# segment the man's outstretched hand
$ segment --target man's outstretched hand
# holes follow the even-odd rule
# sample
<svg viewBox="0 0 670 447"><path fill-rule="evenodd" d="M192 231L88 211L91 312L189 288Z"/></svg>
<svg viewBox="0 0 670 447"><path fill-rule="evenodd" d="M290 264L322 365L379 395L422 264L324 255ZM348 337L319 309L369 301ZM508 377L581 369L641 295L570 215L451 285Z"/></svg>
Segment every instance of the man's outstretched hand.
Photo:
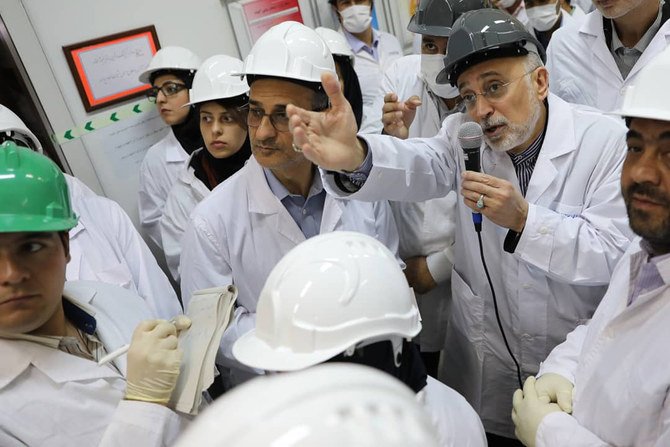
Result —
<svg viewBox="0 0 670 447"><path fill-rule="evenodd" d="M357 127L354 114L349 103L343 95L340 84L336 76L330 73L325 73L320 77L323 87L330 100L330 108L322 112L314 112L292 105L288 105L286 111L289 118L289 126L293 136L294 144L301 149L305 157L323 169L334 171L353 171L363 164L366 154L366 147L357 137Z"/></svg>

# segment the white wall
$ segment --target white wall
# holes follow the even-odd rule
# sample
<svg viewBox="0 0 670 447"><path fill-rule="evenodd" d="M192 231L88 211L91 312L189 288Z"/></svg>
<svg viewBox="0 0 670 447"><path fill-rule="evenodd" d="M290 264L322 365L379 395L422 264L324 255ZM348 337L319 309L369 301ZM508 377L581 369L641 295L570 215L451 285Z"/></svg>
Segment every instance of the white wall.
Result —
<svg viewBox="0 0 670 447"><path fill-rule="evenodd" d="M54 130L58 132L84 123L97 113L113 111L115 107L89 114L85 112L62 50L63 46L152 24L156 27L161 46L176 45L190 48L204 59L214 54L239 55L226 8L221 0L118 0L108 1L71 0L1 0L0 11ZM124 121L80 139L60 145L74 173L95 189L120 203L136 223L138 166L131 166L114 157L118 155L108 143L110 133L120 134L127 128L136 129L151 125L147 129L161 126L154 114L144 114L139 118ZM161 134L154 134L137 142L136 154L146 150L147 141L154 141Z"/></svg>

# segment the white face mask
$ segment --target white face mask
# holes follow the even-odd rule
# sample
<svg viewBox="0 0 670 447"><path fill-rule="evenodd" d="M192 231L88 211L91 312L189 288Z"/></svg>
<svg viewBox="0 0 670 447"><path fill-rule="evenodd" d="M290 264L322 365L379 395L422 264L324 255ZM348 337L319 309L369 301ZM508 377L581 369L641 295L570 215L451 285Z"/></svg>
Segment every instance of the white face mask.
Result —
<svg viewBox="0 0 670 447"><path fill-rule="evenodd" d="M457 87L453 87L449 84L438 84L436 81L437 76L440 71L444 69L444 64L443 60L445 56L440 54L435 54L431 55L427 54L421 54L421 77L431 92L442 98L454 98L458 96L459 92Z"/></svg>
<svg viewBox="0 0 670 447"><path fill-rule="evenodd" d="M526 9L530 25L535 29L539 31L547 31L555 25L559 17L559 13L557 11L557 5L555 4L547 4Z"/></svg>
<svg viewBox="0 0 670 447"><path fill-rule="evenodd" d="M515 4L516 0L499 0L498 4L496 5L501 8L509 8Z"/></svg>
<svg viewBox="0 0 670 447"><path fill-rule="evenodd" d="M354 5L340 11L340 14L342 18L342 24L345 29L351 33L360 33L366 30L370 26L372 19L370 6L366 5Z"/></svg>

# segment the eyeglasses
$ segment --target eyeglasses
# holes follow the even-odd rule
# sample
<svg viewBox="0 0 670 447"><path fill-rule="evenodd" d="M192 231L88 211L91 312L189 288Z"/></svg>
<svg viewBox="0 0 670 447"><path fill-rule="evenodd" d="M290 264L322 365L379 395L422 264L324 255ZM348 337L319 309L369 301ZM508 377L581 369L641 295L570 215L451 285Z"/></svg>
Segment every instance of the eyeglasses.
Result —
<svg viewBox="0 0 670 447"><path fill-rule="evenodd" d="M248 112L247 117L247 125L250 127L256 128L260 126L264 117L267 116L275 130L279 132L285 132L289 131L289 118L287 115L285 110L270 113L266 113L263 109L256 107L251 107L247 104L239 109ZM324 107L312 110L316 112L320 112L327 109L329 107Z"/></svg>
<svg viewBox="0 0 670 447"><path fill-rule="evenodd" d="M461 96L467 109L471 109L475 107L478 96L483 96L490 102L494 103L499 101L504 98L508 91L508 87L512 84L520 80L535 70L535 68L519 77L506 83L502 83L498 81L494 81L486 87L482 93L461 93Z"/></svg>
<svg viewBox="0 0 670 447"><path fill-rule="evenodd" d="M160 87L153 87L146 91L146 95L149 101L156 102L159 90L167 97L175 95L188 87L184 84L171 82L166 82Z"/></svg>

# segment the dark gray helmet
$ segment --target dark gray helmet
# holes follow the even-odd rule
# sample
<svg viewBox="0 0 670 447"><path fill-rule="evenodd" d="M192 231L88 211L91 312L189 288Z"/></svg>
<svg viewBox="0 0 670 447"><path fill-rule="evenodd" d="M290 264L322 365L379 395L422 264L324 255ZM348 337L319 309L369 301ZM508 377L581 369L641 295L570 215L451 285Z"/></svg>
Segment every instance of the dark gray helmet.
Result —
<svg viewBox="0 0 670 447"><path fill-rule="evenodd" d="M445 37L450 37L453 24L462 14L468 11L491 7L489 0L421 0L415 12L410 21L407 29L411 32L426 35Z"/></svg>
<svg viewBox="0 0 670 447"><path fill-rule="evenodd" d="M465 70L481 62L496 58L527 55L529 51L526 44L532 44L543 62L547 61L544 48L534 36L527 30L523 24L506 12L498 9L483 9L464 13L454 24L447 48L447 54L444 59L445 69L440 72L437 77L437 83L442 84L449 83L455 87L458 78Z"/></svg>

